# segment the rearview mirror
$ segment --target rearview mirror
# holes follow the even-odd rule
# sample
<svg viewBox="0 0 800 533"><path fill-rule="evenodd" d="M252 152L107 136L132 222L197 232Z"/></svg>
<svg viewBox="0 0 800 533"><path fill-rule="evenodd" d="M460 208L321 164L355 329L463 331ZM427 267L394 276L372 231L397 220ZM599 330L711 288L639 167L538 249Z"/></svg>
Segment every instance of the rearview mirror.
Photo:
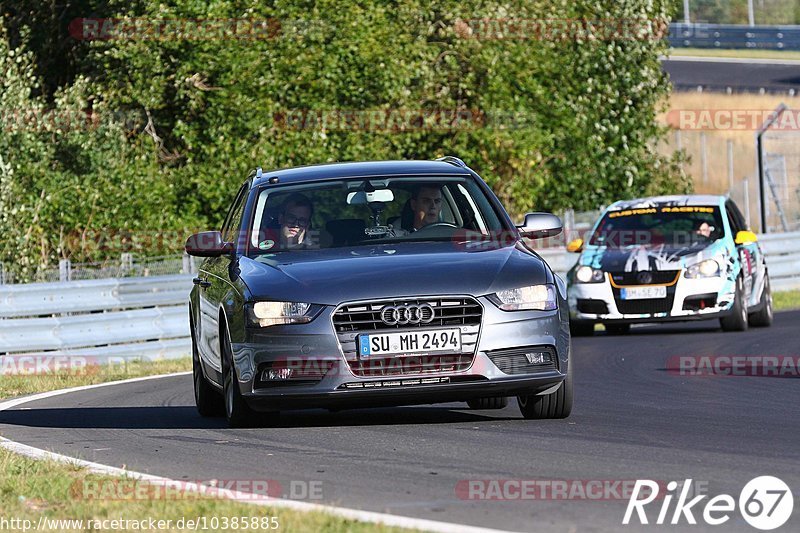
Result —
<svg viewBox="0 0 800 533"><path fill-rule="evenodd" d="M526 237L533 238L546 238L555 236L561 233L562 229L562 223L559 217L550 213L528 213L525 217L524 222L521 226L517 226L521 234Z"/></svg>
<svg viewBox="0 0 800 533"><path fill-rule="evenodd" d="M194 234L188 238L185 245L185 250L188 255L199 257L217 257L234 252L234 244L230 242L225 242L220 231L207 231Z"/></svg>
<svg viewBox="0 0 800 533"><path fill-rule="evenodd" d="M389 189L379 189L371 192L361 191L348 193L347 202L350 205L362 205L376 202L387 203L394 200L393 192Z"/></svg>
<svg viewBox="0 0 800 533"><path fill-rule="evenodd" d="M566 248L568 252L573 253L579 253L583 250L584 240L581 238L576 238L568 243Z"/></svg>
<svg viewBox="0 0 800 533"><path fill-rule="evenodd" d="M757 242L757 238L756 234L750 231L744 230L745 231L740 231L736 233L735 240L735 244L740 245L747 244L751 244Z"/></svg>

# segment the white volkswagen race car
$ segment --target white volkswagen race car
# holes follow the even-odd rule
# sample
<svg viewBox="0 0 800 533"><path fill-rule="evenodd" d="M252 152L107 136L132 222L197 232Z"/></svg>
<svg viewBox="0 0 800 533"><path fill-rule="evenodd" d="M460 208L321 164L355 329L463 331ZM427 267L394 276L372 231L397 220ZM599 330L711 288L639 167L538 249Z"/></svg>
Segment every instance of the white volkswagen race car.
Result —
<svg viewBox="0 0 800 533"><path fill-rule="evenodd" d="M769 279L765 259L755 234L747 229L743 216L733 201L721 196L690 195L645 198L613 203L601 216L586 241L577 239L569 244L568 249L581 254L575 266L567 273L572 335L591 335L596 323L602 323L610 334L625 334L633 323L718 319L725 331L744 331L750 326L770 326L773 315Z"/></svg>

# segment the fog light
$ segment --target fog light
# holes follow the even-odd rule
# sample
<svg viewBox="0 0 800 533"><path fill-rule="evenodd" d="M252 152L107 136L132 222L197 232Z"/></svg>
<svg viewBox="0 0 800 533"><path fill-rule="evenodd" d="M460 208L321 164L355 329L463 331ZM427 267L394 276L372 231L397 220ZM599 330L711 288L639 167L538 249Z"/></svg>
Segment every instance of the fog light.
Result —
<svg viewBox="0 0 800 533"><path fill-rule="evenodd" d="M530 353L525 353L525 357L529 364L533 364L534 365L550 363L552 361L549 352L528 352Z"/></svg>
<svg viewBox="0 0 800 533"><path fill-rule="evenodd" d="M289 368L273 368L265 371L262 375L263 381L276 380L283 380L290 379L293 374L293 369Z"/></svg>

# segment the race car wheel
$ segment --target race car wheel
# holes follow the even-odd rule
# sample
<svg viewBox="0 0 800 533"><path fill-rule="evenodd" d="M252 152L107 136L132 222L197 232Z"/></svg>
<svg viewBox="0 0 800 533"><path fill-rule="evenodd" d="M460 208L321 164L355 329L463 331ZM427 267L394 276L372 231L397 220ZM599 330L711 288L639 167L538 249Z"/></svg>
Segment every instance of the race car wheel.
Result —
<svg viewBox="0 0 800 533"><path fill-rule="evenodd" d="M556 392L545 395L536 395L518 396L517 399L520 410L525 419L552 419L567 418L571 412L573 401L572 361L570 361L566 378Z"/></svg>
<svg viewBox="0 0 800 533"><path fill-rule="evenodd" d="M604 324L606 331L609 335L624 335L630 333L630 324Z"/></svg>
<svg viewBox="0 0 800 533"><path fill-rule="evenodd" d="M748 320L749 324L755 327L767 327L771 326L773 319L773 301L769 279L767 276L765 282L760 301L760 310L749 315Z"/></svg>
<svg viewBox="0 0 800 533"><path fill-rule="evenodd" d="M475 410L504 409L508 404L508 397L488 397L486 398L480 398L467 401L469 408Z"/></svg>
<svg viewBox="0 0 800 533"><path fill-rule="evenodd" d="M573 336L579 337L588 336L592 336L594 332L594 323L589 321L575 320L570 320L570 331Z"/></svg>
<svg viewBox="0 0 800 533"><path fill-rule="evenodd" d="M744 300L744 290L742 278L738 277L736 285L736 289L733 308L730 315L720 319L721 326L724 331L746 331L748 328L748 315L746 306Z"/></svg>

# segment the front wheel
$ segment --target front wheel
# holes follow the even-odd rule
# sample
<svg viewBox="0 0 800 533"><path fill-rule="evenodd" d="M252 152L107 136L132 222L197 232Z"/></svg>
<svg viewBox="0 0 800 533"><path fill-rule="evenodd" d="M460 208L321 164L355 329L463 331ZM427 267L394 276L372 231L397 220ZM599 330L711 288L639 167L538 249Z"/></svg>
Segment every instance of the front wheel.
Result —
<svg viewBox="0 0 800 533"><path fill-rule="evenodd" d="M625 324L621 324L605 323L604 325L608 335L624 335L630 332L631 325L626 323Z"/></svg>
<svg viewBox="0 0 800 533"><path fill-rule="evenodd" d="M199 414L204 417L214 417L221 416L225 413L223 397L220 394L204 377L199 357L199 353L195 339L195 334L193 322L190 317L193 375L194 393L196 405Z"/></svg>
<svg viewBox="0 0 800 533"><path fill-rule="evenodd" d="M761 309L758 311L749 315L748 320L749 324L755 327L767 327L771 326L773 319L773 300L770 285L769 278L765 273L765 284L762 293L760 303Z"/></svg>
<svg viewBox="0 0 800 533"><path fill-rule="evenodd" d="M571 335L577 337L592 336L594 332L594 323L590 321L577 320L571 319L570 322L570 329Z"/></svg>
<svg viewBox="0 0 800 533"><path fill-rule="evenodd" d="M227 331L223 331L220 339L224 379L224 397L225 413L229 426L233 428L250 427L256 424L258 415L249 407L241 394L235 373L230 344L230 340L228 336Z"/></svg>
<svg viewBox="0 0 800 533"><path fill-rule="evenodd" d="M748 328L748 315L746 305L744 301L744 290L742 278L740 276L737 280L733 307L730 315L720 319L720 323L723 331L746 331Z"/></svg>
<svg viewBox="0 0 800 533"><path fill-rule="evenodd" d="M467 403L470 409L477 410L504 409L508 404L508 397L488 397L486 398L480 398L468 400Z"/></svg>
<svg viewBox="0 0 800 533"><path fill-rule="evenodd" d="M520 410L525 419L555 419L566 418L570 415L573 403L573 394L572 361L570 361L567 376L557 391L546 395L536 395L518 396L517 399Z"/></svg>

